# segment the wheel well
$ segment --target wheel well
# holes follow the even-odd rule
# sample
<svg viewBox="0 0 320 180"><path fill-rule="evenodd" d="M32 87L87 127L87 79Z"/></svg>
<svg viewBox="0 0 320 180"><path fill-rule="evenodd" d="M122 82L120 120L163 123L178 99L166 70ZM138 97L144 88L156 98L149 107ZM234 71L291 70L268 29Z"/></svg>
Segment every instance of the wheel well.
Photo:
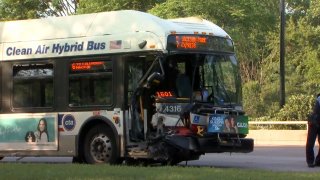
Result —
<svg viewBox="0 0 320 180"><path fill-rule="evenodd" d="M76 141L77 147L77 156L83 159L83 153L84 139L88 131L95 126L99 125L108 127L113 133L116 140L117 147L120 147L120 144L117 131L113 124L112 124L110 120L104 117L98 117L100 118L94 117L96 118L91 118L87 120L85 124L80 128L79 134Z"/></svg>

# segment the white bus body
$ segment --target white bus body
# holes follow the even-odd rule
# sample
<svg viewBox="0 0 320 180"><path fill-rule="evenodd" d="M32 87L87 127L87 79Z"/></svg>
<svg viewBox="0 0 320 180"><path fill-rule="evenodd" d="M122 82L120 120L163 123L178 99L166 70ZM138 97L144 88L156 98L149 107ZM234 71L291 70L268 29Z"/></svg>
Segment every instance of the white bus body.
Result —
<svg viewBox="0 0 320 180"><path fill-rule="evenodd" d="M176 164L181 161L197 159L201 154L213 152L251 152L253 148L253 140L244 138L248 130L247 118L242 111L239 74L236 69L237 63L231 38L223 29L208 21L196 17L166 20L143 12L124 10L91 14L28 20L0 22L0 112L0 157L9 156L73 156L77 162L98 163L118 163L125 159L129 162L135 160ZM179 95L180 91L175 79L177 75L171 75L173 66L187 75L189 80L182 83L193 83L188 96ZM231 132L224 131L227 127L223 120L235 118L237 131ZM228 82L228 77L232 77L230 82ZM183 155L177 157L178 152ZM224 76L223 72L229 72Z"/></svg>

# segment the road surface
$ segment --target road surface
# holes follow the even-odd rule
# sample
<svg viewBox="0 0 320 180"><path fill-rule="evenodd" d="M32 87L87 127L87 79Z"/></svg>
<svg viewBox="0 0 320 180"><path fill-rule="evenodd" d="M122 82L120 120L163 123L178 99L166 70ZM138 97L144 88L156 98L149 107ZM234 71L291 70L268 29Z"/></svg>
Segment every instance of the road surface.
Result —
<svg viewBox="0 0 320 180"><path fill-rule="evenodd" d="M182 166L202 166L222 168L232 168L255 169L268 170L285 172L289 171L300 172L320 172L320 167L308 168L305 159L305 147L301 146L259 146L255 148L254 152L245 154L239 153L231 153L207 154L201 157L199 160L195 161L183 162L179 164ZM21 159L17 157L5 157L1 162L7 163L14 162L19 162L26 163L30 162L35 163L71 163L72 158L66 157L27 157ZM315 150L317 153L317 146Z"/></svg>
<svg viewBox="0 0 320 180"><path fill-rule="evenodd" d="M213 154L208 154L204 156L200 157L200 159L196 161L188 162L188 166L205 166L225 168L234 168L257 169L277 171L284 171L307 172L320 172L320 167L309 168L306 163L305 156L305 146L260 146L255 148L254 152L245 154L240 154L236 153L230 154L231 153ZM314 152L318 152L317 147L316 147Z"/></svg>

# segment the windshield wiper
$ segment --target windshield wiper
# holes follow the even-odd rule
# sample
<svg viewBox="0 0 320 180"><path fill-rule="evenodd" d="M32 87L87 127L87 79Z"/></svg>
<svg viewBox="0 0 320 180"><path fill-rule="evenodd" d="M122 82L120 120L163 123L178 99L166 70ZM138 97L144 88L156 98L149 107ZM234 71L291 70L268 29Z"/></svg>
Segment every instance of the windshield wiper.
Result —
<svg viewBox="0 0 320 180"><path fill-rule="evenodd" d="M216 89L218 90L222 89L224 95L222 95L226 97L224 98L228 100L226 101L228 101L230 106L232 105L230 96L229 95L226 89L225 88L224 83L222 83L222 82L219 77L220 76L216 76L217 78ZM222 100L224 100L223 97ZM224 106L224 101L223 104ZM221 94L220 92L219 94ZM222 87L219 87L220 86Z"/></svg>

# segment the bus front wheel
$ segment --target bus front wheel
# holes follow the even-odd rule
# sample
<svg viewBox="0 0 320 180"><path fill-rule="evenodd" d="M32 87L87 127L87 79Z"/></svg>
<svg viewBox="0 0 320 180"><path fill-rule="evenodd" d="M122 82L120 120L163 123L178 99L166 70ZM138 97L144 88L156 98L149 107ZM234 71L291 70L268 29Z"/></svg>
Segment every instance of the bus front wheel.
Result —
<svg viewBox="0 0 320 180"><path fill-rule="evenodd" d="M85 138L84 145L84 157L86 162L90 164L98 164L107 163L114 164L116 163L118 158L117 155L117 148L115 138L113 134L111 129L107 127L102 125L98 125L90 129L87 134Z"/></svg>

